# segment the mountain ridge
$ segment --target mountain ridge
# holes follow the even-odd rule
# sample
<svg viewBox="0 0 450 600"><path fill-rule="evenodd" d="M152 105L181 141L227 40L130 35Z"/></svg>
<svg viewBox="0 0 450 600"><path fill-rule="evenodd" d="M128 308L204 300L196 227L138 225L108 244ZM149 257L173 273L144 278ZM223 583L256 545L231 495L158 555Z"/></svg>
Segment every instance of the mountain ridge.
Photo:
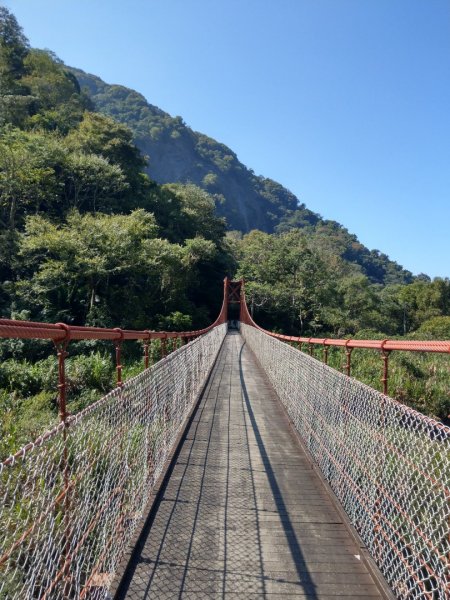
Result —
<svg viewBox="0 0 450 600"><path fill-rule="evenodd" d="M255 173L238 160L236 153L227 146L206 135L188 127L180 116L173 116L151 103L139 92L118 84L108 84L99 77L73 67L66 67L77 79L80 85L87 93L96 110L126 125L132 130L135 144L149 160L146 172L152 179L161 184L170 183L192 183L204 189L214 197L218 215L226 218L229 229L247 233L256 228L267 233L280 233L299 228L321 236L328 235L335 240L335 250L343 258L354 265L374 283L407 283L413 280L412 274L385 254L376 250L370 250L360 243L357 237L338 222L324 219L318 214L309 209L291 192L278 182Z"/></svg>
<svg viewBox="0 0 450 600"><path fill-rule="evenodd" d="M70 66L82 87L87 88L90 97L97 109L129 126L134 133L136 146L151 159L146 173L158 183L189 182L194 183L219 198L218 213L227 217L230 228L245 232L255 228L272 233L287 211L295 210L303 206L295 195L282 185L269 178L258 175L239 161L235 152L224 144L187 126L180 116L174 117L147 101L141 93L121 85L105 83L101 78ZM225 187L227 211L221 210L220 202ZM229 181L224 182L224 174Z"/></svg>

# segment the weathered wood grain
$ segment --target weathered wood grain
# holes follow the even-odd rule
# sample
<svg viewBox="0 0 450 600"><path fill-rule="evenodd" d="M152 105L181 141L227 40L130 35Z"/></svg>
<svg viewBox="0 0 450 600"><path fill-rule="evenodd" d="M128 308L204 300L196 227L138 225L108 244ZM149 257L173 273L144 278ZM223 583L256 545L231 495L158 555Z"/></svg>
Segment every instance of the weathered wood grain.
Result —
<svg viewBox="0 0 450 600"><path fill-rule="evenodd" d="M210 381L191 424L167 485L163 491L150 530L123 586L121 597L133 600L148 598L162 599L183 598L204 599L303 598L324 600L335 598L381 598L380 594L363 563L357 558L358 550L320 482L286 426L285 416L253 357L237 333L229 333L226 339Z"/></svg>

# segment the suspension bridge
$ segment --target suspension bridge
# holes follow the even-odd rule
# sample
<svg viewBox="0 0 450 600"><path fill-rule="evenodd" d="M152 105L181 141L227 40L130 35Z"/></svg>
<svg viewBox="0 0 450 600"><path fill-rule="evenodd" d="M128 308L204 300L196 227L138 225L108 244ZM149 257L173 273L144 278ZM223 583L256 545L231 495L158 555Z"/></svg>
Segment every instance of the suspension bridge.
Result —
<svg viewBox="0 0 450 600"><path fill-rule="evenodd" d="M396 351L450 353L450 342L336 340L285 336L261 330L248 313L242 282L225 280L223 305L216 322L202 331L160 332L91 328L0 319L0 337L53 340L57 354L59 423L0 464L0 598L14 599L201 598L311 598L384 598L444 600L450 597L449 563L450 553L450 428L387 397L390 352ZM65 362L71 344L84 339L110 340L115 346L117 388L75 415L67 411ZM351 377L351 354L354 347L380 351L383 392L364 385ZM140 374L123 382L120 351L127 340L142 340L145 366ZM327 366L328 348L341 345L346 357L344 374ZM158 344L162 359L150 366L149 357L152 344ZM320 348L321 360L313 355L313 348Z"/></svg>

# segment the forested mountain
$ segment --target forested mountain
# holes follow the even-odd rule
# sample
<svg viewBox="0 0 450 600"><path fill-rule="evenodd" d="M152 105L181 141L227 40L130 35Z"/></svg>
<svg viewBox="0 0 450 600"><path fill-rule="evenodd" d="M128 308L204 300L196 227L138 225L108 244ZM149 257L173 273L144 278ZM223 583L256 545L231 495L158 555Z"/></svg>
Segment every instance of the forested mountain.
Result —
<svg viewBox="0 0 450 600"><path fill-rule="evenodd" d="M146 161L132 141L132 133L128 128L106 116L92 111L92 103L82 91L76 77L50 52L30 48L15 18L4 8L0 7L0 304L3 314L18 315L37 320L131 327L186 328L208 324L218 311L224 273L233 269L233 260L226 246L224 221L215 214L215 201L204 191L192 185L157 185L143 171Z"/></svg>
<svg viewBox="0 0 450 600"><path fill-rule="evenodd" d="M218 213L226 217L229 227L243 232L254 228L272 232L288 210L295 210L298 202L296 197L276 182L257 176L240 162L235 153L224 145L205 135L194 131L187 126L181 117L172 117L157 107L149 104L143 96L135 91L119 85L108 85L99 78L77 69L71 69L82 87L86 90L96 109L129 126L133 132L135 143L145 155L150 157L147 172L151 178L161 183L176 182L192 182L218 197Z"/></svg>
<svg viewBox="0 0 450 600"><path fill-rule="evenodd" d="M359 266L360 271L374 283L406 283L412 281L412 275L378 250L370 251L341 225L333 221L325 220L302 204L295 195L275 181L257 175L239 161L235 153L226 146L203 134L194 131L186 125L181 117L173 117L150 103L138 92L119 85L109 85L96 76L71 68L80 85L89 97L95 109L127 125L133 131L134 141L144 155L150 157L146 170L149 176L160 183L176 182L193 183L211 193L216 201L217 213L226 218L228 228L246 233L255 228L268 233L287 231L300 228L312 236L320 238L346 261Z"/></svg>

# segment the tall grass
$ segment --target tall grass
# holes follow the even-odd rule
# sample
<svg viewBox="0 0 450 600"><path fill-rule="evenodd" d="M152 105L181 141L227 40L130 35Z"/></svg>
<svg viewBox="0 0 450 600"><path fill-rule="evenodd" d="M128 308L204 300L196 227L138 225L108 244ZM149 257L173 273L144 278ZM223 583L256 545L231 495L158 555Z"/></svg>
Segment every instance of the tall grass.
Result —
<svg viewBox="0 0 450 600"><path fill-rule="evenodd" d="M58 419L58 398L57 385L58 371L56 354L52 354L46 358L32 362L27 360L10 358L0 363L0 460L14 453L25 444L56 424ZM68 411L73 414L93 403L115 387L116 383L115 365L112 353L104 350L94 350L87 354L69 356L66 360L67 401ZM130 378L143 370L143 361L140 356L142 349L138 347L131 352L125 353L122 372L123 380ZM160 358L159 340L150 347L150 366Z"/></svg>

